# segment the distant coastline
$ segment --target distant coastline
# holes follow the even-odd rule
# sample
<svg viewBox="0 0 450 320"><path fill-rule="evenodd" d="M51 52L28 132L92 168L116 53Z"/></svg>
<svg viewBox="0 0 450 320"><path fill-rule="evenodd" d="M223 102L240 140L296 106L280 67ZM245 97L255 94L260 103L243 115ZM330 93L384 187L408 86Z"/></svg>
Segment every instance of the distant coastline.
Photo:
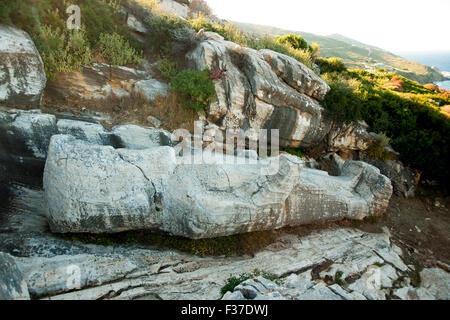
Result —
<svg viewBox="0 0 450 320"><path fill-rule="evenodd" d="M436 81L435 84L445 89L450 90L450 52L404 52L399 54L401 56L418 62L432 67L438 68L447 79L446 81Z"/></svg>

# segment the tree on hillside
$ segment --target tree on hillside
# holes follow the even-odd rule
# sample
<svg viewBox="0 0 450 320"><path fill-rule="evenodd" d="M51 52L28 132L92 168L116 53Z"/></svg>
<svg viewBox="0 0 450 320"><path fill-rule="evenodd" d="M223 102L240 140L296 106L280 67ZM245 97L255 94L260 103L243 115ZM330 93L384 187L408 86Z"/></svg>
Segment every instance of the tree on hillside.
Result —
<svg viewBox="0 0 450 320"><path fill-rule="evenodd" d="M212 14L212 10L209 6L205 0L192 0L189 5L190 13L193 16L197 16L200 14L204 15L205 16L211 16Z"/></svg>

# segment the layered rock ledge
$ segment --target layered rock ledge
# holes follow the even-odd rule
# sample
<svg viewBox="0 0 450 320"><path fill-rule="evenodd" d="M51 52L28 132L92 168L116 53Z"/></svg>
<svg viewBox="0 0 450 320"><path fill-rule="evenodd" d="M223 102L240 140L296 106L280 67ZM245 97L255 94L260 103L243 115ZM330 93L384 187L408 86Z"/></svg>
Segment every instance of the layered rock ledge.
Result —
<svg viewBox="0 0 450 320"><path fill-rule="evenodd" d="M449 299L448 288L450 277L447 271L437 268L425 269L420 272L422 283L418 288L411 284L411 274L419 271L405 264L402 250L391 242L387 233L372 234L353 229L340 228L316 232L307 236L285 235L272 245L259 252L253 257L212 257L202 258L170 250L124 246L112 248L74 243L59 239L33 237L24 241L18 252L20 257L11 258L19 270L17 274L27 283L20 285L28 290L32 299L71 300L105 300L152 299L175 300L216 300L222 298L221 289L230 277L238 277L243 273L252 273L256 269L272 275L277 283L258 277L244 282L232 292L227 292L222 299L241 300L295 300L316 299L325 300L436 299ZM79 274L78 281L71 281Z"/></svg>

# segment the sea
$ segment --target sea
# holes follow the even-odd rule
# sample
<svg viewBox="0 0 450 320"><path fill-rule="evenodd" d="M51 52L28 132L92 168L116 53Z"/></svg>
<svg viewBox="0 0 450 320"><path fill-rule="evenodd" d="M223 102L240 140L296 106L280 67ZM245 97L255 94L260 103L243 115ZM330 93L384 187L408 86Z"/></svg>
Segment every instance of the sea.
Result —
<svg viewBox="0 0 450 320"><path fill-rule="evenodd" d="M399 55L410 60L413 60L425 65L437 67L439 70L448 72L450 78L450 52L403 52L398 54ZM450 90L450 80L445 81L435 82L438 86L445 89Z"/></svg>

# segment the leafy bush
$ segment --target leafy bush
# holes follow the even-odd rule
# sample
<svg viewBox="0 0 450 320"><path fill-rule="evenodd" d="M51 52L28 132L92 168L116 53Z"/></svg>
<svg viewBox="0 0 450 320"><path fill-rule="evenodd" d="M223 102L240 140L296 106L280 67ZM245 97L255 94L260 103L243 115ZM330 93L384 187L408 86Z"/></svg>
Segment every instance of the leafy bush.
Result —
<svg viewBox="0 0 450 320"><path fill-rule="evenodd" d="M394 159L395 157L392 153L385 149L389 144L391 140L386 134L382 133L380 133L377 140L370 144L369 148L366 150L366 154L369 159L390 160Z"/></svg>
<svg viewBox="0 0 450 320"><path fill-rule="evenodd" d="M363 120L367 111L359 96L355 92L355 90L347 86L343 83L330 83L331 90L326 96L322 104L327 111L329 117L336 122L348 123L355 122L359 120Z"/></svg>
<svg viewBox="0 0 450 320"><path fill-rule="evenodd" d="M56 0L1 0L0 5L0 22L12 24L28 32L35 43L43 59L47 76L52 80L58 72L69 72L79 70L83 64L88 64L93 60L89 57L92 49L96 48L102 34L112 34L117 33L126 39L134 49L138 50L143 47L129 34L126 22L126 17L120 10L121 4L126 4L128 0L72 0L71 2ZM66 23L68 16L66 10L70 4L78 5L82 13L82 29L78 31L67 30Z"/></svg>
<svg viewBox="0 0 450 320"><path fill-rule="evenodd" d="M307 41L302 38L301 36L295 34L291 34L279 37L276 37L275 40L276 42L282 44L286 44L290 46L295 49L309 49L309 47Z"/></svg>
<svg viewBox="0 0 450 320"><path fill-rule="evenodd" d="M338 58L327 58L329 59L322 58L318 58L316 61L320 68L322 73L329 73L336 72L340 73L346 71L346 68L344 63Z"/></svg>
<svg viewBox="0 0 450 320"><path fill-rule="evenodd" d="M273 275L266 272L256 269L251 273L244 273L236 277L235 276L231 276L231 277L227 279L225 285L221 288L221 292L222 296L226 294L228 292L234 292L235 288L245 281L261 276L268 280L274 281L275 283L280 284L280 281L278 281L276 276Z"/></svg>
<svg viewBox="0 0 450 320"><path fill-rule="evenodd" d="M130 46L129 42L117 33L108 34L102 33L99 38L98 51L105 61L112 66L119 66L131 64L140 63L142 54Z"/></svg>
<svg viewBox="0 0 450 320"><path fill-rule="evenodd" d="M178 74L179 70L179 68L178 63L172 61L167 58L162 58L159 62L157 67L163 77L167 80L171 80L174 76Z"/></svg>
<svg viewBox="0 0 450 320"><path fill-rule="evenodd" d="M420 170L424 178L441 180L443 186L447 186L450 175L447 165L450 161L448 145L450 141L450 121L440 110L436 105L446 105L448 100L434 91L406 78L390 73L374 73L358 70L345 70L340 73L336 72L326 73L322 75L330 84L331 90L327 95L323 104L329 114L333 119L345 122L362 119L368 123L371 131L383 132L392 139L391 144L396 151L400 153L399 159L412 168ZM375 143L369 150L370 157L381 158L388 158L392 156L385 153L384 149ZM386 83L396 83L402 86L404 92L384 88ZM353 82L357 85L349 85Z"/></svg>
<svg viewBox="0 0 450 320"><path fill-rule="evenodd" d="M41 33L39 39L36 45L41 54L44 64L46 74L49 79L54 79L58 72L64 72L79 71L82 65L89 64L91 53L89 45L86 40L84 30L76 31L62 31L58 28L53 30L50 26L42 26Z"/></svg>
<svg viewBox="0 0 450 320"><path fill-rule="evenodd" d="M186 69L182 71L172 78L171 82L171 86L173 90L180 93L184 106L198 111L203 110L208 107L210 103L214 101L216 98L215 86L213 82L210 78L210 71L206 69L199 73L195 71Z"/></svg>

